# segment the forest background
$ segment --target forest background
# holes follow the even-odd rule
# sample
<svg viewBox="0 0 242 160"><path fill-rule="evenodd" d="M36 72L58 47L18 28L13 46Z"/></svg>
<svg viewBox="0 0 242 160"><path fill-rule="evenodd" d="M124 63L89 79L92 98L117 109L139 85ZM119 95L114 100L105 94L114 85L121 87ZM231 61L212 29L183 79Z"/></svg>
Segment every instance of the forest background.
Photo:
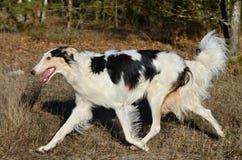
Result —
<svg viewBox="0 0 242 160"><path fill-rule="evenodd" d="M111 159L238 159L242 159L242 84L242 50L238 47L242 46L241 35L241 0L0 0L0 143L0 159ZM187 59L195 57L198 43L205 34L213 29L217 30L218 36L226 38L231 54L229 58L227 70L212 84L214 85L210 90L212 96L203 103L210 109L217 120L223 127L226 134L226 138L219 138L210 124L200 117L189 113L182 124L171 113L161 119L161 132L149 142L150 152L146 153L140 150L134 151L129 149L130 145L125 141L122 130L114 112L102 109L94 111L95 117L92 127L84 133L80 135L74 132L67 136L61 144L47 154L41 155L36 153L35 149L47 143L69 116L75 104L73 90L60 76L56 76L46 85L41 85L36 77L30 75L30 71L46 51L56 47L65 45L72 46L80 51L87 50L101 53L109 49L153 49L173 51ZM142 134L147 133L150 127L150 119L148 111L144 120Z"/></svg>
<svg viewBox="0 0 242 160"><path fill-rule="evenodd" d="M35 28L49 29L54 27L55 29L66 27L68 31L89 29L102 30L114 29L118 32L122 30L126 32L141 32L143 33L152 39L159 40L166 43L173 43L177 37L199 37L206 31L212 28L218 29L222 29L225 38L229 38L230 32L232 35L231 41L235 36L233 35L238 35L240 31L241 7L241 0L187 0L183 1L173 0L154 0L150 1L142 0L124 0L120 1L116 0L44 0L2 0L0 3L0 31L5 32L10 32L25 31ZM237 52L236 48L233 52Z"/></svg>

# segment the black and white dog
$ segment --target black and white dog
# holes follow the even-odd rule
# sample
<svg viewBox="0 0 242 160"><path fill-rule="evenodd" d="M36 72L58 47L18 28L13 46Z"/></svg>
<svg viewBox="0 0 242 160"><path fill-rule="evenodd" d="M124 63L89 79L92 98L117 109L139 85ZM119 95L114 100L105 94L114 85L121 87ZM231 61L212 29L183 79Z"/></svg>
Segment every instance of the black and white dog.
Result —
<svg viewBox="0 0 242 160"><path fill-rule="evenodd" d="M66 80L75 90L76 106L73 110L69 118L59 130L48 144L37 149L40 152L46 152L53 148L64 139L64 137L74 129L80 131L82 127L86 128L92 116L92 107L98 105L114 109L120 122L124 132L126 140L131 144L146 151L150 150L145 144L160 131L160 122L161 114L165 114L169 112L174 112L179 119L182 119L182 115L188 111L191 111L203 117L211 123L219 135L224 137L224 134L220 126L212 115L210 111L202 106L201 101L208 96L207 88L211 85L211 80L224 70L226 65L227 55L226 57L227 49L224 40L214 35L214 30L205 36L199 44L200 53L193 61L185 60L178 55L172 52L156 50L115 50L107 51L103 54L85 51L80 53L76 49L69 47L59 47L46 52L38 64L33 69L31 73L37 75L43 74L40 78L40 82L45 83L49 81L56 73L62 74ZM139 139L136 134L138 126L134 122L139 121L139 113L136 106L133 106L134 102L144 97L146 97L150 105L153 119L150 131L143 139Z"/></svg>

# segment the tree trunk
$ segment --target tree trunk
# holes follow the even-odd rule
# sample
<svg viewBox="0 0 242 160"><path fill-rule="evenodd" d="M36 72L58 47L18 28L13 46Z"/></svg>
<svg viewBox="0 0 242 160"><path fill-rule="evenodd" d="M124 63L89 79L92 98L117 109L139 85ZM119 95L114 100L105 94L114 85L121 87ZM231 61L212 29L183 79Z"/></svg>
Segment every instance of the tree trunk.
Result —
<svg viewBox="0 0 242 160"><path fill-rule="evenodd" d="M43 0L43 5L46 7L48 4L48 0Z"/></svg>
<svg viewBox="0 0 242 160"><path fill-rule="evenodd" d="M222 16L222 28L224 36L225 39L229 40L230 36L229 38L229 33L228 26L229 26L227 14L226 5L226 1L224 0L220 0L220 8Z"/></svg>
<svg viewBox="0 0 242 160"><path fill-rule="evenodd" d="M72 13L72 7L73 5L72 0L68 0L68 4L67 9L68 7L67 16L67 22L68 20L67 25L67 30L70 31L71 31L71 27Z"/></svg>
<svg viewBox="0 0 242 160"><path fill-rule="evenodd" d="M117 30L118 26L118 5L117 2L118 4L117 0L115 0L115 27Z"/></svg>
<svg viewBox="0 0 242 160"><path fill-rule="evenodd" d="M239 48L239 41L240 33L241 17L241 0L234 0L232 8L231 23L231 46L230 51L232 56L236 56L238 52Z"/></svg>
<svg viewBox="0 0 242 160"><path fill-rule="evenodd" d="M40 12L40 22L43 23L45 21L46 17L46 8L48 4L48 0L43 0L42 3L42 10Z"/></svg>

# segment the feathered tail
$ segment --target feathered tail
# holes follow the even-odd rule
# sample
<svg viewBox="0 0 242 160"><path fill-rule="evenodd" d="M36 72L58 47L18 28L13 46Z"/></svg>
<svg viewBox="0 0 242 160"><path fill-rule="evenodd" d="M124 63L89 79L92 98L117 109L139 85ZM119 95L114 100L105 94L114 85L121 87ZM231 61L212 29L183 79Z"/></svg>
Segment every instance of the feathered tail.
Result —
<svg viewBox="0 0 242 160"><path fill-rule="evenodd" d="M199 44L199 48L200 52L198 56L193 60L186 60L185 62L191 72L188 83L181 87L177 91L173 92L167 96L162 106L162 113L165 114L170 111L176 114L178 119L182 120L183 116L181 116L191 109L189 107L194 105L194 100L202 100L209 97L208 89L211 85L211 80L225 70L227 59L228 51L227 46L224 39L220 38L215 35L215 30L205 35Z"/></svg>
<svg viewBox="0 0 242 160"><path fill-rule="evenodd" d="M206 34L199 44L200 53L199 54L196 58L195 60L198 62L201 62L210 72L211 76L217 76L221 71L223 72L226 66L227 58L229 51L226 44L225 40L216 36L215 34L215 30L214 30Z"/></svg>

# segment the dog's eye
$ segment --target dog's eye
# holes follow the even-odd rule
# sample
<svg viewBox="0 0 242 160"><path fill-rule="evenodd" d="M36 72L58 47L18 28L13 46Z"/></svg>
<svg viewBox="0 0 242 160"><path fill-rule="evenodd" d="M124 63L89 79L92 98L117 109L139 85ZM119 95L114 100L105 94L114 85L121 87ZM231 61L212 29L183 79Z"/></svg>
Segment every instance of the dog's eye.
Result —
<svg viewBox="0 0 242 160"><path fill-rule="evenodd" d="M48 60L49 60L52 58L50 57L45 58Z"/></svg>

